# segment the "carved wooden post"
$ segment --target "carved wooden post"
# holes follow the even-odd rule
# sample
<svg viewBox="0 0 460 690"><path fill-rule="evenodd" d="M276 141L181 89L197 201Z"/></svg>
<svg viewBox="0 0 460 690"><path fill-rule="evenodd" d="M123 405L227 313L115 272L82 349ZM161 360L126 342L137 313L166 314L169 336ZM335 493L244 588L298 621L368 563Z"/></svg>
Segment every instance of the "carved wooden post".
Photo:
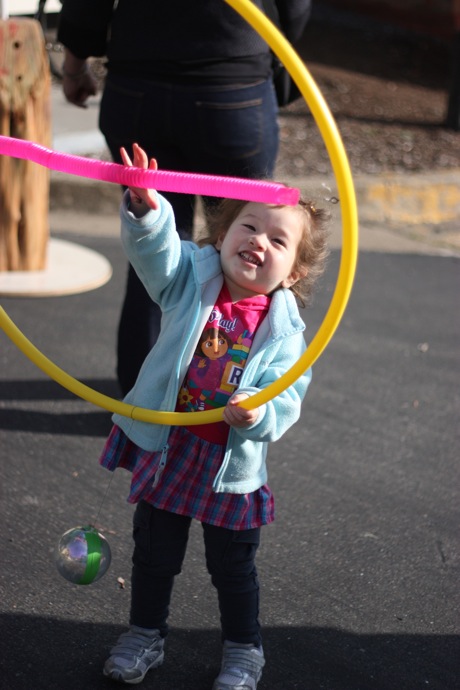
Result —
<svg viewBox="0 0 460 690"><path fill-rule="evenodd" d="M0 135L33 141L46 147L51 147L51 83L49 65L41 26L36 20L23 18L0 20ZM0 271L29 270L43 270L46 264L46 252L49 235L48 213L49 191L49 170L29 161L0 155Z"/></svg>

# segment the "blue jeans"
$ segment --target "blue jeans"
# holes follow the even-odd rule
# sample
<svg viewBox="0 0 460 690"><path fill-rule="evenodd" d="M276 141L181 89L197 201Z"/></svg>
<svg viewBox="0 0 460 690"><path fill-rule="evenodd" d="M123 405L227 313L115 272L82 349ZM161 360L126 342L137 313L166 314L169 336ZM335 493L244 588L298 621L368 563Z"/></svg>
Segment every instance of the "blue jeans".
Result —
<svg viewBox="0 0 460 690"><path fill-rule="evenodd" d="M156 158L160 169L262 179L272 177L278 151L277 104L271 79L253 84L187 85L155 82L109 74L102 97L99 123L114 160L121 163L119 150L122 145L130 152L133 143L137 143L146 151L148 156ZM123 394L131 390L144 359L157 339L160 325L159 308L152 303L134 272L130 268L118 332L118 376ZM193 227L195 197L183 194L163 193L173 206L179 235L189 238ZM204 198L205 204L215 203L216 199Z"/></svg>
<svg viewBox="0 0 460 690"><path fill-rule="evenodd" d="M152 629L159 629L162 636L166 636L168 629L167 622L170 600L175 576L180 573L186 550L191 518L157 509L144 501L137 504L133 522L133 536L135 544L133 556L131 605L130 624ZM252 643L260 647L261 641L259 620L259 586L255 561L255 557L260 538L260 528L238 531L229 530L202 523L207 568L217 592L221 619L222 639L242 643Z"/></svg>

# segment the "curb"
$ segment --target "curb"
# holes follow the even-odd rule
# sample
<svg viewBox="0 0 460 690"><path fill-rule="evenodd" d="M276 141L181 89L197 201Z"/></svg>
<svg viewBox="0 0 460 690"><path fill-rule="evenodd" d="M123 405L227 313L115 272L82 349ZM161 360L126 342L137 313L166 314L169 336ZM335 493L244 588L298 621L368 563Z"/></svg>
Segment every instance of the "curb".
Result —
<svg viewBox="0 0 460 690"><path fill-rule="evenodd" d="M447 172L437 172L429 174L417 174L406 176L399 174L389 174L381 175L376 179L357 176L355 182L358 198L359 196L361 210L366 218L372 221L408 224L430 224L435 225L460 221L460 169Z"/></svg>

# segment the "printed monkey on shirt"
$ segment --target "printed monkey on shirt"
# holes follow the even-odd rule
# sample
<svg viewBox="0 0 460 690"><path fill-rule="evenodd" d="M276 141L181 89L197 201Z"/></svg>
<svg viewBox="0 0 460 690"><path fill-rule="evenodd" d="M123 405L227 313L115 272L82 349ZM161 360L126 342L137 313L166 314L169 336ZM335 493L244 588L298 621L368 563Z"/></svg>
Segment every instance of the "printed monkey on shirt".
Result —
<svg viewBox="0 0 460 690"><path fill-rule="evenodd" d="M229 398L239 386L243 370L246 363L256 330L268 312L270 297L264 295L246 298L233 304L226 287L224 285L200 338L186 377L179 392L176 410L185 412L205 410L225 406ZM209 441L215 442L217 427L222 434L222 423L190 427L190 431Z"/></svg>

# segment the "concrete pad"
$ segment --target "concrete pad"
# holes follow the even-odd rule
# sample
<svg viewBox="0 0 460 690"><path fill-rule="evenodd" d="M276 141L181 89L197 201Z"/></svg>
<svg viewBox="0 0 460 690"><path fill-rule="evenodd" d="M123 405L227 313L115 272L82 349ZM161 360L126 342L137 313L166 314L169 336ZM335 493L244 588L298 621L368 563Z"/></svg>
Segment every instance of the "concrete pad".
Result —
<svg viewBox="0 0 460 690"><path fill-rule="evenodd" d="M40 271L14 271L0 272L0 295L11 297L39 297L69 295L93 290L105 284L110 280L112 273L112 267L107 259L95 251L65 240L51 238L48 247L47 269Z"/></svg>

